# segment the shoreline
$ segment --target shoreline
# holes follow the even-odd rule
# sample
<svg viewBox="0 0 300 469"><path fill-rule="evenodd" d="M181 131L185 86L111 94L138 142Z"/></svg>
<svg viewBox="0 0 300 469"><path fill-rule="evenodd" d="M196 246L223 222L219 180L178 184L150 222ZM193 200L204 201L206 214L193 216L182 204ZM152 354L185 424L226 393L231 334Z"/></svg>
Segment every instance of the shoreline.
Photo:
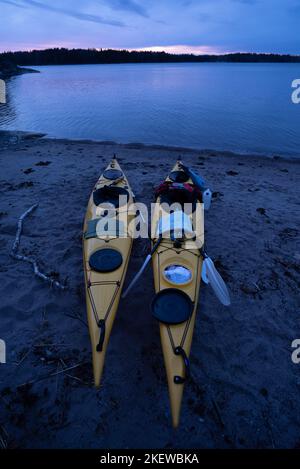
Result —
<svg viewBox="0 0 300 469"><path fill-rule="evenodd" d="M290 161L300 161L300 155L284 155L279 152L277 154L257 153L247 152L246 150L243 152L237 152L226 150L220 150L207 148L187 147L167 145L157 144L148 144L141 142L133 142L123 143L107 140L87 139L81 138L77 139L73 138L56 137L52 137L45 133L16 130L0 130L0 145L21 143L21 141L40 139L61 142L61 143L96 144L105 146L109 146L109 145L117 147L138 150L150 150L191 153L198 153L211 156L222 155L225 157L240 158L238 157L249 158L254 158Z"/></svg>
<svg viewBox="0 0 300 469"><path fill-rule="evenodd" d="M28 67L21 67L10 63L8 64L2 64L0 61L0 79L5 80L24 74L36 73L40 73L39 71Z"/></svg>

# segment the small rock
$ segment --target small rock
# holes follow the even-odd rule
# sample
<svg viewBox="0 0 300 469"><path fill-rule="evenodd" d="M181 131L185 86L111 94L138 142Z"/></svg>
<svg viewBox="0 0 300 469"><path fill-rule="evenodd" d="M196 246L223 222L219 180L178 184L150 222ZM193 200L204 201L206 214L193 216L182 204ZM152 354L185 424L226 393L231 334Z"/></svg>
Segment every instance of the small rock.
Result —
<svg viewBox="0 0 300 469"><path fill-rule="evenodd" d="M34 165L37 166L47 166L51 164L51 162L49 161L39 161L39 162Z"/></svg>
<svg viewBox="0 0 300 469"><path fill-rule="evenodd" d="M262 207L256 209L256 211L262 215L266 215L266 209L264 208L260 208Z"/></svg>
<svg viewBox="0 0 300 469"><path fill-rule="evenodd" d="M235 171L231 170L230 170L226 172L227 175L234 176L238 175L239 173Z"/></svg>

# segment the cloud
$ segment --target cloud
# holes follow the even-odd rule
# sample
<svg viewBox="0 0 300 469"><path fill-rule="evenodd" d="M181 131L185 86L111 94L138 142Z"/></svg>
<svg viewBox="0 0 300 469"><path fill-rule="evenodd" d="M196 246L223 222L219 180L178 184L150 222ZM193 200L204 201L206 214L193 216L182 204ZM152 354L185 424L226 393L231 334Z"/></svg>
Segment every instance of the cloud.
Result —
<svg viewBox="0 0 300 469"><path fill-rule="evenodd" d="M23 8L27 5L36 8L42 9L64 15L80 20L85 21L96 23L105 24L113 26L124 27L125 25L123 22L115 20L106 19L98 15L90 14L85 13L66 8L56 7L51 4L43 3L39 1L35 0L19 0L18 3L11 0L0 0L0 2L9 4Z"/></svg>
<svg viewBox="0 0 300 469"><path fill-rule="evenodd" d="M4 3L9 5L14 6L21 8L26 8L26 6L13 1L14 0L0 0L0 3Z"/></svg>
<svg viewBox="0 0 300 469"><path fill-rule="evenodd" d="M111 9L118 10L122 10L134 13L144 17L148 17L149 16L145 7L141 5L134 0L104 0L108 5Z"/></svg>

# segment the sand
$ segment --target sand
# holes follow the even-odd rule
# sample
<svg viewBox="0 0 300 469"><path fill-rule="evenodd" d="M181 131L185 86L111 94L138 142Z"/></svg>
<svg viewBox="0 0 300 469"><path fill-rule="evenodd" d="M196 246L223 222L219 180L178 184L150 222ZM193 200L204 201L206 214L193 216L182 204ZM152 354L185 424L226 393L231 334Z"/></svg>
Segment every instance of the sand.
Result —
<svg viewBox="0 0 300 469"><path fill-rule="evenodd" d="M119 145L109 142L54 140L31 135L2 133L0 137L0 242L0 336L7 344L7 363L0 366L0 445L12 448L189 448L292 448L300 446L300 366L291 362L292 340L300 338L299 317L300 257L299 234L300 211L299 198L300 172L299 160L239 155L227 153L144 146L139 144ZM180 428L175 431L171 426L168 396L157 323L151 316L149 306L154 294L151 266L130 296L121 302L111 339L101 388L97 391L92 385L91 351L86 320L81 241L82 222L91 189L113 154L117 154L139 201L151 204L154 188L164 178L179 156L206 179L214 192L213 204L205 219L207 251L215 260L231 291L232 305L228 309L219 304L209 286L202 285L191 357L192 378L185 389ZM66 292L56 289L34 276L30 265L12 259L9 255L15 236L18 217L37 201L40 205L25 221L19 252L36 257L41 269L67 285ZM147 249L147 240L136 240L126 279L126 285L142 263Z"/></svg>

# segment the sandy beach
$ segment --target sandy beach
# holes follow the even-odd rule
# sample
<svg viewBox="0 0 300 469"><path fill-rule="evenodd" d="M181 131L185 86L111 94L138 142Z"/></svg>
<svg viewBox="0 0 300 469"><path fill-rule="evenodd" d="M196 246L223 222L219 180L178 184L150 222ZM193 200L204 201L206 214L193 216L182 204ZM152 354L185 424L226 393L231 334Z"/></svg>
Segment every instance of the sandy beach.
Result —
<svg viewBox="0 0 300 469"><path fill-rule="evenodd" d="M0 133L0 241L0 338L6 341L8 363L0 365L0 446L12 448L259 448L300 448L300 366L291 362L292 341L300 337L299 317L300 257L299 229L300 223L300 162L296 159L243 155L207 150L202 151L136 144L120 145L110 142L56 140L23 133ZM185 388L180 427L176 431L171 428L168 393L157 322L151 317L150 304L154 291L151 266L129 297L121 301L109 346L101 389L96 390L93 385L90 343L86 319L81 239L83 220L89 196L94 184L115 152L135 193L137 201L150 204L153 200L154 189L166 176L179 157L206 179L213 192L213 204L205 219L206 248L230 288L232 303L230 309L221 306L209 287L202 284L191 356L191 380ZM25 220L19 253L35 257L42 271L68 286L65 291L58 290L34 276L31 265L10 258L19 217L36 202L39 207ZM141 265L148 248L148 240L135 240L126 280L126 285Z"/></svg>

